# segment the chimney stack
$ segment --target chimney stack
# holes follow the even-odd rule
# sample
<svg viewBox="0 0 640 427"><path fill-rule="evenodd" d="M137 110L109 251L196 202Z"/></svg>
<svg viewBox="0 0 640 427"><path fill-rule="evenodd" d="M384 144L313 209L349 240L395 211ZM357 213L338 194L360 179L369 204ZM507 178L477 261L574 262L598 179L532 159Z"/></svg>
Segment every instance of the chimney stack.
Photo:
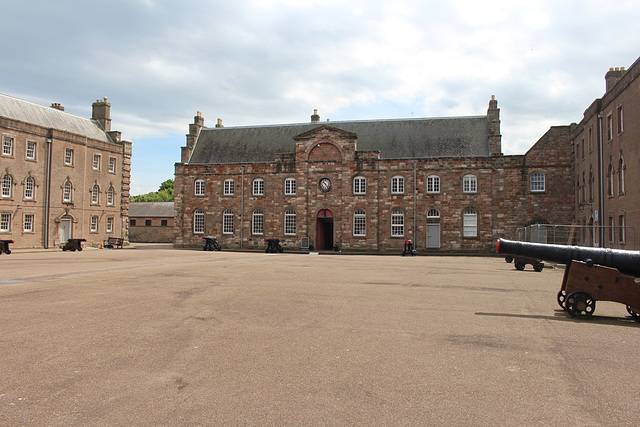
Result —
<svg viewBox="0 0 640 427"><path fill-rule="evenodd" d="M218 118L217 121L217 123L215 127L218 128L224 128L223 123L221 118Z"/></svg>
<svg viewBox="0 0 640 427"><path fill-rule="evenodd" d="M61 104L57 103L52 103L50 107L58 110L63 111L66 109Z"/></svg>
<svg viewBox="0 0 640 427"><path fill-rule="evenodd" d="M111 131L110 106L111 106L106 97L101 100L98 100L92 104L92 119L98 121L101 125L106 133Z"/></svg>
<svg viewBox="0 0 640 427"><path fill-rule="evenodd" d="M320 120L320 116L317 114L318 110L316 109L314 109L314 113L311 117L311 122L319 122Z"/></svg>
<svg viewBox="0 0 640 427"><path fill-rule="evenodd" d="M623 77L626 72L625 67L616 67L614 68L610 68L608 72L607 72L605 76L606 86L606 93Z"/></svg>

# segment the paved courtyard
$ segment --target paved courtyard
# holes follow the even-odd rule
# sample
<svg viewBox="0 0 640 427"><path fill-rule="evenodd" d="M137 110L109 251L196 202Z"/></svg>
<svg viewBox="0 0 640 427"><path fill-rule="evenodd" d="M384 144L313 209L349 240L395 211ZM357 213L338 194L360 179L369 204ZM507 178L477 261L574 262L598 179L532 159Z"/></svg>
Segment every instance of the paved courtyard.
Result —
<svg viewBox="0 0 640 427"><path fill-rule="evenodd" d="M95 426L198 425L392 426L457 425L637 425L640 415L640 325L629 318L622 304L598 302L593 320L571 320L555 302L563 269L518 272L501 258L362 256L205 252L150 245L121 249L89 249L79 252L17 250L0 258L0 425L91 425Z"/></svg>

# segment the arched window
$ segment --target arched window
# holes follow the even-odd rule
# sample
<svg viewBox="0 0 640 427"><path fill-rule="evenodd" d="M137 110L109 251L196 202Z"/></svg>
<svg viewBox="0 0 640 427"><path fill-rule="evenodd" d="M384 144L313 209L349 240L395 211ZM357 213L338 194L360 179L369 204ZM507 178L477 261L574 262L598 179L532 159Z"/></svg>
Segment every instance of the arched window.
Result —
<svg viewBox="0 0 640 427"><path fill-rule="evenodd" d="M530 186L531 192L544 192L545 190L545 177L544 173L536 172L531 174L530 179Z"/></svg>
<svg viewBox="0 0 640 427"><path fill-rule="evenodd" d="M70 181L66 181L63 186L63 202L68 202L66 203L72 202L72 193L73 187L71 182Z"/></svg>
<svg viewBox="0 0 640 427"><path fill-rule="evenodd" d="M224 194L225 196L229 196L234 195L235 185L234 186L234 182L232 179L228 179L224 181Z"/></svg>
<svg viewBox="0 0 640 427"><path fill-rule="evenodd" d="M404 236L404 214L402 210L397 209L392 211L391 220L391 236Z"/></svg>
<svg viewBox="0 0 640 427"><path fill-rule="evenodd" d="M427 219L430 220L435 220L440 218L440 213L437 209L433 208L432 208L428 210L427 215Z"/></svg>
<svg viewBox="0 0 640 427"><path fill-rule="evenodd" d="M356 194L361 195L366 194L366 178L364 177L355 177L353 181L353 194Z"/></svg>
<svg viewBox="0 0 640 427"><path fill-rule="evenodd" d="M99 202L100 189L98 185L96 184L94 184L92 188L91 194L92 194L91 204L98 204Z"/></svg>
<svg viewBox="0 0 640 427"><path fill-rule="evenodd" d="M396 176L392 178L391 183L391 193L394 194L404 194L405 189L404 186L404 178L400 176Z"/></svg>
<svg viewBox="0 0 640 427"><path fill-rule="evenodd" d="M477 237L477 212L472 208L468 208L464 211L463 218L463 237Z"/></svg>
<svg viewBox="0 0 640 427"><path fill-rule="evenodd" d="M440 193L440 177L436 175L431 175L427 177L426 192L431 194Z"/></svg>
<svg viewBox="0 0 640 427"><path fill-rule="evenodd" d="M295 235L296 233L296 211L294 210L288 210L285 212L284 219L284 234L287 235Z"/></svg>
<svg viewBox="0 0 640 427"><path fill-rule="evenodd" d="M264 232L264 215L262 211L260 210L255 210L252 215L252 234L258 235L262 235Z"/></svg>
<svg viewBox="0 0 640 427"><path fill-rule="evenodd" d="M2 197L5 198L10 198L12 194L12 178L9 174L5 174L2 179Z"/></svg>
<svg viewBox="0 0 640 427"><path fill-rule="evenodd" d="M588 181L589 201L593 203L594 197L594 181L593 168L594 167L590 166L589 181Z"/></svg>
<svg viewBox="0 0 640 427"><path fill-rule="evenodd" d="M620 160L619 158L618 173L618 191L620 195L626 194L625 193L625 172L626 166L624 160L624 159L621 154Z"/></svg>
<svg viewBox="0 0 640 427"><path fill-rule="evenodd" d="M193 226L194 234L203 234L205 230L204 219L205 218L204 211L200 209L195 209L193 215Z"/></svg>
<svg viewBox="0 0 640 427"><path fill-rule="evenodd" d="M470 175L465 175L463 178L463 193L476 193L477 191L477 178L475 175L469 174Z"/></svg>
<svg viewBox="0 0 640 427"><path fill-rule="evenodd" d="M33 200L35 196L35 182L34 178L30 177L27 177L25 181L24 194L24 198L28 200Z"/></svg>
<svg viewBox="0 0 640 427"><path fill-rule="evenodd" d="M264 195L264 180L262 179L255 179L253 182L253 195L256 196L260 196Z"/></svg>
<svg viewBox="0 0 640 427"><path fill-rule="evenodd" d="M201 179L195 180L194 191L195 196L204 196L205 194L205 181Z"/></svg>
<svg viewBox="0 0 640 427"><path fill-rule="evenodd" d="M112 206L115 204L115 191L113 187L114 186L110 186L107 192L107 205Z"/></svg>
<svg viewBox="0 0 640 427"><path fill-rule="evenodd" d="M363 210L355 210L353 218L353 236L366 236L366 212Z"/></svg>
<svg viewBox="0 0 640 427"><path fill-rule="evenodd" d="M223 216L223 234L233 234L234 230L234 224L233 211L229 209L228 209L224 211Z"/></svg>
<svg viewBox="0 0 640 427"><path fill-rule="evenodd" d="M614 173L613 166L610 162L608 169L608 176L607 174L608 179L608 183L607 188L609 197L613 197L614 195Z"/></svg>

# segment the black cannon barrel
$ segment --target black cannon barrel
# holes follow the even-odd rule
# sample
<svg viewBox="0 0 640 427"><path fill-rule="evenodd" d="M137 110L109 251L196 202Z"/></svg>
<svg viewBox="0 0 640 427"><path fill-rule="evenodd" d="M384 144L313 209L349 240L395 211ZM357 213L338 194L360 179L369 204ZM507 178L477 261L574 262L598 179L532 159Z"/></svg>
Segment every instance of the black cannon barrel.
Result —
<svg viewBox="0 0 640 427"><path fill-rule="evenodd" d="M586 262L591 261L596 264L618 269L622 273L640 277L640 251L635 251L615 249L574 246L534 243L498 239L496 250L497 253L536 258L543 260L567 264L574 260Z"/></svg>

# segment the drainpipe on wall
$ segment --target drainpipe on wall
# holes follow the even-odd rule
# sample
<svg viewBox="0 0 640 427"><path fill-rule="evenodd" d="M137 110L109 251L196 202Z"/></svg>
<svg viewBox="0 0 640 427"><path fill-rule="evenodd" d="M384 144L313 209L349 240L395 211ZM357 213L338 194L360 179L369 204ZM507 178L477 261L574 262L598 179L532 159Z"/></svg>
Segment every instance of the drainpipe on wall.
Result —
<svg viewBox="0 0 640 427"><path fill-rule="evenodd" d="M244 199L245 195L244 188L245 184L244 182L245 166L241 166L242 179L241 192L242 193L241 200L241 224L240 235L241 233L240 249L243 249L243 241L244 219Z"/></svg>
<svg viewBox="0 0 640 427"><path fill-rule="evenodd" d="M49 234L50 212L50 202L51 184L52 144L52 131L49 131L49 135L46 137L47 147L46 179L45 188L45 201L44 224L44 248L48 250L49 242Z"/></svg>
<svg viewBox="0 0 640 427"><path fill-rule="evenodd" d="M599 157L598 161L599 175L599 185L600 189L599 194L599 204L598 209L596 212L598 216L597 220L599 232L600 247L604 247L604 228L602 224L604 220L603 216L604 208L604 174L603 141L603 114L601 111L598 115L598 121Z"/></svg>
<svg viewBox="0 0 640 427"><path fill-rule="evenodd" d="M417 163L415 160L413 163L413 185L414 189L413 206L413 238L414 248L417 241Z"/></svg>

